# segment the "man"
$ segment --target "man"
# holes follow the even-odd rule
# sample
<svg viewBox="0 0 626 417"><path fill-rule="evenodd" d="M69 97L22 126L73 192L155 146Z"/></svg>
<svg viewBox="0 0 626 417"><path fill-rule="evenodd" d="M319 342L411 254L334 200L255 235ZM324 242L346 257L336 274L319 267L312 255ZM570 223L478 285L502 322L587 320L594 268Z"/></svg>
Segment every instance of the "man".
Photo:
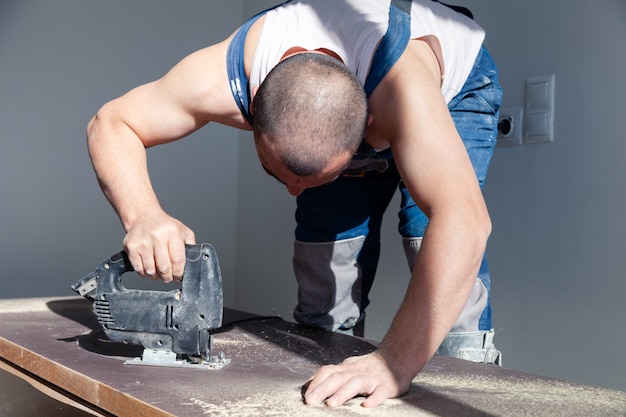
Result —
<svg viewBox="0 0 626 417"><path fill-rule="evenodd" d="M367 396L362 406L370 407L406 392L413 378L436 352L489 363L498 361L499 353L493 348L489 299L489 276L484 254L491 223L480 189L495 142L497 117L501 96L494 63L481 45L485 33L471 19L433 0L306 0L288 2L254 17L224 41L189 55L161 79L137 88L103 106L88 126L88 143L93 165L102 189L117 212L127 233L123 243L136 272L168 281L181 278L184 265L184 243L195 243L193 231L163 211L149 181L145 148L182 138L212 121L243 129L253 129L259 159L265 171L283 183L298 200L294 267L299 286L298 306L293 314L298 322L331 330L360 333L378 258L379 231L382 215L397 186L402 194L400 229L412 273L404 299L385 338L373 354L346 359L342 364L322 367L308 382L305 402L337 406L362 393Z"/></svg>

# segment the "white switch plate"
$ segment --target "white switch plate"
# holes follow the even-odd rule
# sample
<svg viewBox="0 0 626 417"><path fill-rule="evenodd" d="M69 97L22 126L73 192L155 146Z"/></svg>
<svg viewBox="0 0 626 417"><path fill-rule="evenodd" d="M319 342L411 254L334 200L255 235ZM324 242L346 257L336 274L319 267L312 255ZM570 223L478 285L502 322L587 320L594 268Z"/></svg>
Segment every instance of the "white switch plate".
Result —
<svg viewBox="0 0 626 417"><path fill-rule="evenodd" d="M546 143L553 142L554 138L554 114L555 92L555 75L551 75L531 77L526 80L525 128L524 143Z"/></svg>

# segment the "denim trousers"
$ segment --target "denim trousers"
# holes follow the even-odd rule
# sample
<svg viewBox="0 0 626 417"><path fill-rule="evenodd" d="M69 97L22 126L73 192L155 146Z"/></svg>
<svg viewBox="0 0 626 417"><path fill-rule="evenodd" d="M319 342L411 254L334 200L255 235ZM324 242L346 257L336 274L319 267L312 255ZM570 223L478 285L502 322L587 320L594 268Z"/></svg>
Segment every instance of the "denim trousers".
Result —
<svg viewBox="0 0 626 417"><path fill-rule="evenodd" d="M423 236L429 219L416 205L402 181L389 149L377 153L364 143L357 153L350 168L334 182L323 186L305 190L297 199L294 267L299 286L299 303L294 312L294 316L298 322L334 330L350 327L363 318L369 300L368 295L374 281L380 253L380 231L383 215L398 188L401 194L398 230L402 238L418 238ZM459 134L465 146L482 189L497 138L497 120L502 97L495 64L486 49L482 48L463 88L447 105ZM337 294L343 276L341 270L325 264L335 262L332 258L340 251L323 243L356 242L352 254L356 259L342 260L347 274L356 273L359 277L349 278L344 297ZM349 298L348 303L354 304L352 317L330 317L332 309L341 302L340 298ZM488 300L479 319L478 330L491 330L491 309ZM489 293L491 279L485 256L479 270L479 277ZM323 251L323 255L312 253ZM297 249L304 245L307 249Z"/></svg>

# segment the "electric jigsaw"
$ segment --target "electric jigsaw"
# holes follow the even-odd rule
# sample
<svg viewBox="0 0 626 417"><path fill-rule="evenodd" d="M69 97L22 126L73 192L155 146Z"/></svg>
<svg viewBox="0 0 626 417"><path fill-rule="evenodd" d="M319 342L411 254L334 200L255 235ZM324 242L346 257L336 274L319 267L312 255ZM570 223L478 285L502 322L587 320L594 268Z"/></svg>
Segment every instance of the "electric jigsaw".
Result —
<svg viewBox="0 0 626 417"><path fill-rule="evenodd" d="M119 252L103 262L98 268L71 286L74 291L92 301L97 318L108 338L112 341L144 346L142 357L126 361L125 364L220 369L231 362L222 354L212 356L212 338L214 330L222 326L223 314L223 296L221 272L215 250L211 244L204 243L195 245L186 245L186 261L180 289L166 291L127 289L122 282L122 274L134 270L125 252Z"/></svg>

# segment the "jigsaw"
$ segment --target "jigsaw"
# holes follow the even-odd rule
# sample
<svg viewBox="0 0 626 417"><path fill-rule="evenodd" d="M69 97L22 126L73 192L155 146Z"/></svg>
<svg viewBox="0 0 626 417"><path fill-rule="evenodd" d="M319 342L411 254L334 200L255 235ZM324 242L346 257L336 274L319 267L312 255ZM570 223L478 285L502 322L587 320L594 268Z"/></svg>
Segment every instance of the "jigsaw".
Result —
<svg viewBox="0 0 626 417"><path fill-rule="evenodd" d="M119 252L103 262L98 268L71 286L76 293L91 300L98 320L108 338L112 341L144 346L142 357L126 361L125 364L220 369L229 364L231 360L225 358L223 353L212 355L212 339L214 331L222 326L223 312L223 294L221 273L215 249L207 243L186 246L186 261L180 289L166 291L127 289L122 282L122 274L134 271L125 252Z"/></svg>

